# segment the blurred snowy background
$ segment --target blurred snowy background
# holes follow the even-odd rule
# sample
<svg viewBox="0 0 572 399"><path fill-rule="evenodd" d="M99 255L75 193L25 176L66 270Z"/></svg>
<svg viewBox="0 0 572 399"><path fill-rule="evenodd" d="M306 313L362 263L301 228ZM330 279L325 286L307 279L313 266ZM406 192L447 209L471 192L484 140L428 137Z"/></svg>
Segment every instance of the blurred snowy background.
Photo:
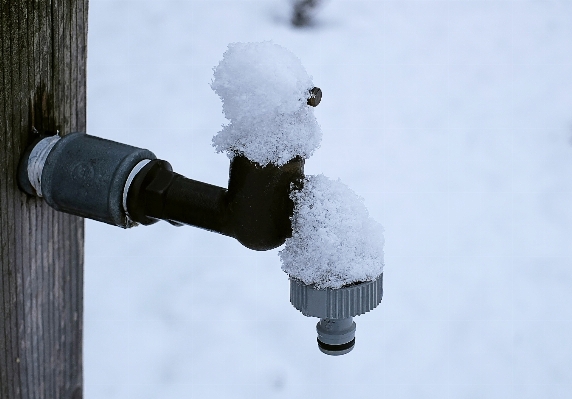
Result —
<svg viewBox="0 0 572 399"><path fill-rule="evenodd" d="M226 187L229 160L211 147L211 139L225 121L220 100L209 86L213 72L229 42L272 40L296 53L325 95L315 114L325 133L320 150L306 162L306 172L341 179L364 198L372 216L386 227L384 298L377 310L357 318L356 347L351 354L335 359L321 354L316 346L315 319L304 317L289 304L289 285L275 250L265 253L251 252L232 239L190 227L176 228L165 223L127 230L87 221L85 275L85 394L87 399L216 398L571 398L572 386L572 2L531 0L461 1L326 1L312 28L292 29L288 0L118 1L90 0L89 21L88 94L88 133L149 149L172 164L177 172L201 181Z"/></svg>

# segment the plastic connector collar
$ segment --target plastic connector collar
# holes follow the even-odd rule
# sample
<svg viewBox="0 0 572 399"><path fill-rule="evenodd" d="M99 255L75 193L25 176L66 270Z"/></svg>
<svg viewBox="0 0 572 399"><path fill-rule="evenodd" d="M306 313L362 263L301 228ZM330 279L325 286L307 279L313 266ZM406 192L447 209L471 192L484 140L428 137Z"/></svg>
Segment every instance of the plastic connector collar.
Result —
<svg viewBox="0 0 572 399"><path fill-rule="evenodd" d="M336 356L346 354L353 350L355 343L355 336L356 326L353 317L369 312L380 304L383 294L383 273L374 280L335 289L328 288L324 289L319 289L312 285L308 285L297 279L290 278L290 300L293 306L307 316L321 318L316 327L318 335L317 341L320 351L326 354Z"/></svg>

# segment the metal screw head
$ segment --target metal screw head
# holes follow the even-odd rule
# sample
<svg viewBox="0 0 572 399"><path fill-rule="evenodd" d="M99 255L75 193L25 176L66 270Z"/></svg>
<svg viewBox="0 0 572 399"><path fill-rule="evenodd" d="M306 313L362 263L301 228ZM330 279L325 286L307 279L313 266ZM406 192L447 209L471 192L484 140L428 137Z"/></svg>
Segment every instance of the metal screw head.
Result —
<svg viewBox="0 0 572 399"><path fill-rule="evenodd" d="M322 92L320 88L316 87L315 87L310 90L310 96L307 101L307 104L311 106L315 107L321 102L322 96Z"/></svg>

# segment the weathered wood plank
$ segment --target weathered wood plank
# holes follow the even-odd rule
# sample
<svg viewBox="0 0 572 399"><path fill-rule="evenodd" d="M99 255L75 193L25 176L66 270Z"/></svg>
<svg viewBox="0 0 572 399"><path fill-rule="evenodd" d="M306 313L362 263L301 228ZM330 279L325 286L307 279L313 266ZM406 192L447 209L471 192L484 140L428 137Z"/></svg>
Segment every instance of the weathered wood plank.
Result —
<svg viewBox="0 0 572 399"><path fill-rule="evenodd" d="M15 175L20 154L30 141L32 126L41 132L60 132L86 131L86 65L88 0L30 0L22 1L0 0L0 399L33 399L38 398L79 399L82 395L83 248L83 219L54 211L40 199L28 197L17 189Z"/></svg>

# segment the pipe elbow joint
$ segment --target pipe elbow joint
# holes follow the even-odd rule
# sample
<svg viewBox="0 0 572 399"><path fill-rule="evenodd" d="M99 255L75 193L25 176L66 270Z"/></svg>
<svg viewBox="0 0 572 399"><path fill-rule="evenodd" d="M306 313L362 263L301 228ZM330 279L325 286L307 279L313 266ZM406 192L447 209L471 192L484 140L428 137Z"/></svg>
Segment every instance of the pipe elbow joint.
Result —
<svg viewBox="0 0 572 399"><path fill-rule="evenodd" d="M245 246L254 250L267 250L275 248L283 244L292 233L291 220L294 205L290 197L291 187L301 185L304 175L304 160L299 157L293 159L281 166L270 164L263 166L254 163L242 156L235 156L231 162L227 201L228 227L235 238Z"/></svg>

